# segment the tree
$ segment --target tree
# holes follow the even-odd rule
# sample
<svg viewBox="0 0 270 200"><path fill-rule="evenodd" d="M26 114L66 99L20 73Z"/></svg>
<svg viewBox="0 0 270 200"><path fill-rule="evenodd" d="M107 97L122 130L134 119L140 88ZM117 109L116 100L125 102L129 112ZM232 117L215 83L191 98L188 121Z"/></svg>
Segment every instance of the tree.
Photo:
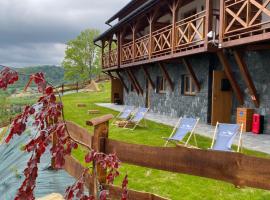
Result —
<svg viewBox="0 0 270 200"><path fill-rule="evenodd" d="M80 81L91 80L94 76L99 74L101 71L100 63L101 53L100 48L95 45L93 41L95 37L99 36L99 31L95 29L88 29L82 32L76 39L71 40L67 43L67 47L65 52L65 56L64 60L62 64L65 70L65 80Z"/></svg>

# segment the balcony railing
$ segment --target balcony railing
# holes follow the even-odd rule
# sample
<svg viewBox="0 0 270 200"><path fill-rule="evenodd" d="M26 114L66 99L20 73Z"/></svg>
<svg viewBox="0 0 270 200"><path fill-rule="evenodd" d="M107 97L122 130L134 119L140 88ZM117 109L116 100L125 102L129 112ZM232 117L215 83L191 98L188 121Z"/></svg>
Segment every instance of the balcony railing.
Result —
<svg viewBox="0 0 270 200"><path fill-rule="evenodd" d="M269 4L270 4L269 0L225 0L224 3L224 11L223 9L224 20L223 25L224 23L223 34L223 41L229 41L242 38L260 34L270 32L270 8Z"/></svg>
<svg viewBox="0 0 270 200"><path fill-rule="evenodd" d="M165 56L171 54L187 51L191 49L198 48L207 45L204 41L205 39L206 11L203 11L194 15L179 21L176 24L167 26L153 32L144 36L122 45L120 49L121 55L121 59L119 64L118 61L118 52L115 50L111 51L109 56L109 53L103 55L103 67L106 68L121 65L129 64L134 62L138 62L144 60Z"/></svg>
<svg viewBox="0 0 270 200"><path fill-rule="evenodd" d="M205 33L205 32L206 11L201 12L197 14L182 20L176 23L176 47L175 47L177 52L180 51L186 50L186 48L191 48L202 45L204 44L205 34Z"/></svg>
<svg viewBox="0 0 270 200"><path fill-rule="evenodd" d="M142 37L135 40L135 59L133 60L137 61L144 60L149 58L149 43L150 43L149 39L149 35L149 34Z"/></svg>

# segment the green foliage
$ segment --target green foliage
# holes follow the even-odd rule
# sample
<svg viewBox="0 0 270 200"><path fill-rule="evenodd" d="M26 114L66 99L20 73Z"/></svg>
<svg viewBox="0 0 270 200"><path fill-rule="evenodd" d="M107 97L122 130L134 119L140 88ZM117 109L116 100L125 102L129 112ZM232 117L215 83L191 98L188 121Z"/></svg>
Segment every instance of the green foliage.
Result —
<svg viewBox="0 0 270 200"><path fill-rule="evenodd" d="M7 110L7 104L8 100L7 99L8 95L7 92L0 91L0 122L4 121L9 118L8 117L9 114Z"/></svg>
<svg viewBox="0 0 270 200"><path fill-rule="evenodd" d="M219 200L229 200L233 199L242 200L262 200L270 199L270 192L251 188L239 189L230 184L220 181L193 176L174 173L146 168L122 163L121 172L120 171L121 177L117 179L116 185L121 185L120 181L127 172L129 179L129 188L141 191L144 191L157 194L175 200L192 200L196 199ZM118 112L105 108L97 106L95 103L105 103L110 101L110 85L106 83L102 92L86 93L80 93L63 96L64 103L65 115L67 120L72 121L87 129L91 132L93 132L93 128L86 125L85 121L92 118L111 113L117 116ZM159 124L151 121L147 121L147 128L139 128L134 131L123 129L110 125L109 136L112 139L123 141L130 143L143 144L153 146L164 146L164 140L160 137L169 137L172 130L172 127ZM199 147L205 149L209 147L211 143L211 139L200 136L197 137ZM78 148L80 149L72 153L74 156L84 164L84 148ZM269 158L269 155L262 153L248 150L244 150L245 154ZM87 110L91 110L99 110L101 114L95 115L88 115ZM76 106L77 103L83 103L87 104L87 107L78 109Z"/></svg>
<svg viewBox="0 0 270 200"><path fill-rule="evenodd" d="M52 65L44 65L43 66L27 67L14 69L20 73L21 73L29 75L34 74L39 72L43 72L45 75L47 80L51 83L56 86L60 85L64 83L64 69L61 67ZM12 84L9 88L9 93L12 94L16 91L15 90L21 89L25 87L25 86L29 80L29 76L24 76L20 75L19 78L18 82L13 85Z"/></svg>
<svg viewBox="0 0 270 200"><path fill-rule="evenodd" d="M65 79L67 80L76 81L87 80L91 79L96 75L100 74L101 72L100 62L101 54L100 48L95 45L93 41L95 37L99 36L99 31L94 29L87 29L80 34L77 38L71 40L67 43L67 47L65 52L65 56L64 60L62 64L65 70Z"/></svg>

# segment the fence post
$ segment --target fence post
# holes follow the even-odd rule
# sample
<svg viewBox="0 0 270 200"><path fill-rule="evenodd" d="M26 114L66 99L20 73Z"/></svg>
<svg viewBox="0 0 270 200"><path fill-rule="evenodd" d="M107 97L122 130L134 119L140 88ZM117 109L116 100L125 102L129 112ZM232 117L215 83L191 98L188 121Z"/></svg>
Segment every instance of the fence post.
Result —
<svg viewBox="0 0 270 200"><path fill-rule="evenodd" d="M101 117L100 118L96 118L86 122L87 125L95 127L94 128L94 133L92 147L96 152L100 152L105 153L105 144L107 137L108 139L109 127L109 120L113 118L113 115L109 114ZM103 169L101 165L95 165L95 163L94 162L93 171L94 169L93 175L94 173L94 182L93 186L94 188L92 189L94 196L98 196L98 187L101 185L106 184L106 181L107 171Z"/></svg>
<svg viewBox="0 0 270 200"><path fill-rule="evenodd" d="M62 84L62 96L64 92L64 84Z"/></svg>
<svg viewBox="0 0 270 200"><path fill-rule="evenodd" d="M79 85L78 80L76 84L77 90L77 94L79 90Z"/></svg>

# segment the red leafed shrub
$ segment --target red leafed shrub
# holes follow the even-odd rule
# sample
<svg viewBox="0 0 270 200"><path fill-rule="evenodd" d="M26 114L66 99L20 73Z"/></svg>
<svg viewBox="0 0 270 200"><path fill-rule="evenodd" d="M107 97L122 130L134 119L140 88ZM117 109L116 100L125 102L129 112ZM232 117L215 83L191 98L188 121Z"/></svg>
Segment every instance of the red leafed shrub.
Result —
<svg viewBox="0 0 270 200"><path fill-rule="evenodd" d="M2 71L1 69L0 76L0 89L6 90L8 85L14 84L17 80L18 82L18 73L15 71L7 67L5 67Z"/></svg>
<svg viewBox="0 0 270 200"><path fill-rule="evenodd" d="M26 106L21 114L14 119L11 125L9 134L4 141L8 144L15 135L22 135L26 129L27 125L34 126L38 133L35 137L28 142L24 147L25 151L32 154L24 171L25 178L17 193L15 200L30 200L35 199L34 194L34 190L36 186L36 181L38 174L38 165L42 156L50 145L53 133L57 139L54 145L50 149L52 157L55 163L55 168L60 169L65 165L65 156L70 155L73 149L77 149L79 144L84 145L72 138L69 134L64 120L62 103L57 101L53 86L48 84L43 73L35 73L37 74L31 75L28 83L25 88L25 91L33 81L37 85L38 90L42 95L38 100L36 104L32 106ZM108 171L107 180L107 184L112 184L117 176L119 175L119 160L115 154L109 155L96 152L89 147L87 147L89 150L85 157L85 162L90 163L92 162ZM66 192L65 199L70 200L74 199L74 198L82 200L92 200L96 199L105 200L107 199L107 191L100 189L99 197L89 196L85 195L84 188L84 176L90 171L86 168L80 179L73 185L67 188ZM14 84L18 79L18 72L6 67L0 72L0 89L7 89L7 85ZM127 200L127 175L122 184L123 193L122 196L122 200Z"/></svg>

